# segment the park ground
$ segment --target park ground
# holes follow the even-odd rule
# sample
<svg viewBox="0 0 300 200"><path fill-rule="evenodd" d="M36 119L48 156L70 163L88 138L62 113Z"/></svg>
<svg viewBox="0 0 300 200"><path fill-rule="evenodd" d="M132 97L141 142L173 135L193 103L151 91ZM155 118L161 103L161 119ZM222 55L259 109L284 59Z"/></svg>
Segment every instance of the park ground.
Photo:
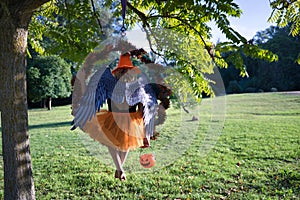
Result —
<svg viewBox="0 0 300 200"><path fill-rule="evenodd" d="M85 136L80 130L70 131L70 123L72 119L70 106L54 107L52 111L41 109L33 109L29 111L29 127L34 178L37 199L195 199L300 199L300 168L299 164L300 152L300 92L290 93L263 93L230 95L226 96L226 113L223 120L213 120L211 116L211 99L205 99L201 102L199 120L193 132L188 129L180 129L181 135L194 136L191 142L184 146L184 142L172 144L175 146L182 147L180 156L174 157L166 166L151 170L134 173L128 171L126 182L121 182L114 178L114 171L113 167L104 163L87 145ZM173 135L174 123L179 120L178 110L171 108L168 112L168 118L157 140L152 142L152 150L159 152ZM215 143L204 153L204 143L212 123L216 123L217 130L222 124L222 130L215 136ZM0 174L0 199L3 199L3 174ZM3 161L0 160L0 170L3 170ZM92 145L99 145L92 141L88 142ZM166 149L165 154L173 154Z"/></svg>

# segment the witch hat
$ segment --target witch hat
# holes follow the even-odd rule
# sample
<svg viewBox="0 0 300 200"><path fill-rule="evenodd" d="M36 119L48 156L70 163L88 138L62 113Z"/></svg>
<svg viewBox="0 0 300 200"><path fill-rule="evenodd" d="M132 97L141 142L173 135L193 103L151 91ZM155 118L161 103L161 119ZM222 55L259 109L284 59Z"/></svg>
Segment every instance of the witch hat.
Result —
<svg viewBox="0 0 300 200"><path fill-rule="evenodd" d="M112 70L112 74L115 74L118 70L123 69L132 69L137 73L135 74L139 74L141 72L139 68L133 65L130 58L130 53L126 53L122 55L121 54L119 61L119 62L116 68Z"/></svg>

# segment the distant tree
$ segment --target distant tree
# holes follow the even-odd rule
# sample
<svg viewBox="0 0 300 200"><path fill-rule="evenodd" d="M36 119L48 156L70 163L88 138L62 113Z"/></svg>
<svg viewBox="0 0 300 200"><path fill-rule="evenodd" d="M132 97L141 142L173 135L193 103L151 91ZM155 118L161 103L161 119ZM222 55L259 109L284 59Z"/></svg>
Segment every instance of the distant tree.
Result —
<svg viewBox="0 0 300 200"><path fill-rule="evenodd" d="M71 71L71 66L66 61L61 58L57 56L38 56L28 63L27 72L28 95L28 99L33 102L43 101L45 106L51 111L51 102L52 98L61 98L70 96L71 92L71 84L70 84L72 76Z"/></svg>
<svg viewBox="0 0 300 200"><path fill-rule="evenodd" d="M268 49L278 55L278 62L274 63L268 63L261 61L257 62L259 63L256 76L258 77L259 84L266 89L270 89L270 87L277 87L280 91L287 90L300 90L300 68L296 61L298 57L300 46L300 35L294 36L294 37L290 35L290 25L287 26L282 28L278 27L271 27L265 31L269 37L268 41L263 43L257 43L260 47Z"/></svg>
<svg viewBox="0 0 300 200"><path fill-rule="evenodd" d="M299 49L300 41L300 35L292 37L289 33L290 28L291 24L287 26L282 28L280 27L271 26L271 27L263 31L257 33L254 38L254 42L263 48L267 48L275 52L278 56L279 60L283 61L286 63L294 63L295 59L297 57ZM265 35L268 37L265 37L265 41L263 41L260 37L261 35Z"/></svg>
<svg viewBox="0 0 300 200"><path fill-rule="evenodd" d="M273 87L277 88L280 91L300 90L300 68L295 61L298 55L300 47L299 36L292 36L289 34L290 30L290 25L283 28L272 26L264 30L256 33L253 39L253 43L261 48L268 49L278 55L278 62L271 63L260 60L247 57L244 58L249 78L243 78L238 75L239 71L235 69L231 62L226 70L221 69L221 73L226 88L228 88L230 82L238 84L242 88L243 92L258 91L261 89L264 91L269 91ZM224 55L225 59L226 55Z"/></svg>

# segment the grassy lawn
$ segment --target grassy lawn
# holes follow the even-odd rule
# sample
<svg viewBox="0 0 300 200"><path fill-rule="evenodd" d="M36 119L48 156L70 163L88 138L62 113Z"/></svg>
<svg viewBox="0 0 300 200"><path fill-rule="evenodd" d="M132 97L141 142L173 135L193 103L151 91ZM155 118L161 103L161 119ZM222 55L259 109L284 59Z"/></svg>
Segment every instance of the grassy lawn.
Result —
<svg viewBox="0 0 300 200"><path fill-rule="evenodd" d="M211 118L212 107L210 99L204 99L200 108L199 121L195 122L187 121L192 114L186 114L172 108L168 112L168 121L159 129L160 135L157 140L152 142L152 148L147 150L131 152L128 161L127 181L121 182L114 178L114 170L104 148L91 140L79 130L69 131L72 118L70 114L70 106L54 107L52 111L37 109L29 110L29 120L32 158L36 192L37 199L197 199L300 199L300 96L275 93L265 93L263 94L252 94L232 95L226 96L226 116L223 128L222 115L218 121ZM157 160L157 167L149 170L142 169L136 159L138 155L148 151L155 152ZM0 174L0 199L3 199L3 175ZM212 149L205 149L208 139L212 140ZM1 159L0 164L0 170L3 170L3 164ZM219 136L220 126L223 130Z"/></svg>

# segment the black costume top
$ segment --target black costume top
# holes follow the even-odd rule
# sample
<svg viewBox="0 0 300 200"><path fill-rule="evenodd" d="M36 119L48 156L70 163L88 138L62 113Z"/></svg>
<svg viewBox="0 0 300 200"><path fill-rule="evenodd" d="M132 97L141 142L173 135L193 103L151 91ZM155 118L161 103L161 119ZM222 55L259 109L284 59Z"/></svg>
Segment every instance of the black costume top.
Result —
<svg viewBox="0 0 300 200"><path fill-rule="evenodd" d="M140 104L136 104L132 106L131 106L127 104L122 104L122 107L119 106L120 104L113 103L115 102L110 100L112 99L108 98L107 101L108 106L108 110L111 112L126 113L132 113L137 111L137 106Z"/></svg>

